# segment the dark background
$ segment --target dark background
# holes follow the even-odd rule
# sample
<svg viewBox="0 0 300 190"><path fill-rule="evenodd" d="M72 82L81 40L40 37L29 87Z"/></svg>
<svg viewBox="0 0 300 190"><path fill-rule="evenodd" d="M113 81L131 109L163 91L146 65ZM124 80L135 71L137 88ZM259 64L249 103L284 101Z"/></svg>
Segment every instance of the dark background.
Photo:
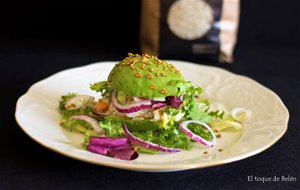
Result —
<svg viewBox="0 0 300 190"><path fill-rule="evenodd" d="M288 131L274 146L259 154L243 160L229 164L209 168L169 173L149 173L135 172L99 166L85 163L65 157L46 149L33 141L22 132L14 118L15 105L18 98L34 83L63 69L88 64L93 62L109 60L120 60L129 52L139 52L139 30L140 1L99 1L95 3L85 1L77 2L66 2L44 1L38 2L24 1L20 2L12 1L0 4L0 86L1 90L0 101L0 189L136 189L296 189L300 187L299 134L300 116L300 70L299 1L262 0L241 1L241 20L234 64L202 63L221 67L236 73L251 77L272 90L280 96L290 112L290 118ZM246 181L249 175L264 177L285 176L289 175L297 178L297 182L274 182L264 183Z"/></svg>

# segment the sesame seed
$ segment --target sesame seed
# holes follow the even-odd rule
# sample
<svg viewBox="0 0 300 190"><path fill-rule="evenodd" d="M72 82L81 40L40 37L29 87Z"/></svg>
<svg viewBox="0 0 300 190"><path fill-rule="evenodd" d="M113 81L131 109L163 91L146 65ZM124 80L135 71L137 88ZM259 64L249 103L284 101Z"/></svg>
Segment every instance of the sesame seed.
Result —
<svg viewBox="0 0 300 190"><path fill-rule="evenodd" d="M144 70L146 66L145 64L141 64L139 67Z"/></svg>
<svg viewBox="0 0 300 190"><path fill-rule="evenodd" d="M142 62L145 63L147 62L147 58L146 57L142 57Z"/></svg>
<svg viewBox="0 0 300 190"><path fill-rule="evenodd" d="M167 77L167 74L165 73L161 73L162 78L163 77Z"/></svg>
<svg viewBox="0 0 300 190"><path fill-rule="evenodd" d="M160 92L163 94L166 94L167 92L167 91L164 87L163 90L162 88Z"/></svg>
<svg viewBox="0 0 300 190"><path fill-rule="evenodd" d="M217 134L216 135L217 138L221 138L221 134L219 133Z"/></svg>
<svg viewBox="0 0 300 190"><path fill-rule="evenodd" d="M150 56L148 54L144 54L146 58L149 58Z"/></svg>
<svg viewBox="0 0 300 190"><path fill-rule="evenodd" d="M156 89L156 85L155 84L151 84L150 87L150 89L155 90Z"/></svg>
<svg viewBox="0 0 300 190"><path fill-rule="evenodd" d="M148 73L146 77L146 78L150 79L153 78L152 74L150 73Z"/></svg>
<svg viewBox="0 0 300 190"><path fill-rule="evenodd" d="M135 76L140 78L141 76L142 78L142 74L139 72L138 71L135 75Z"/></svg>
<svg viewBox="0 0 300 190"><path fill-rule="evenodd" d="M221 149L218 149L219 152L223 151L223 149L219 148Z"/></svg>
<svg viewBox="0 0 300 190"><path fill-rule="evenodd" d="M130 66L133 71L135 68L133 64L130 65Z"/></svg>
<svg viewBox="0 0 300 190"><path fill-rule="evenodd" d="M133 57L133 54L132 53L128 53L129 58L130 57Z"/></svg>
<svg viewBox="0 0 300 190"><path fill-rule="evenodd" d="M208 152L206 151L204 151L203 154L208 154Z"/></svg>

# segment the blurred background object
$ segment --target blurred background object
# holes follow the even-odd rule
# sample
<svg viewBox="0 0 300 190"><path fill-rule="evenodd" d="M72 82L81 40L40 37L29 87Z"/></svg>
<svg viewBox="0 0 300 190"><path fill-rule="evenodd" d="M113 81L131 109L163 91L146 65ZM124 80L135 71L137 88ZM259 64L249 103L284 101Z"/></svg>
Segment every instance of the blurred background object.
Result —
<svg viewBox="0 0 300 190"><path fill-rule="evenodd" d="M233 53L237 37L237 31L239 24L240 4L240 0L212 0L208 1L202 0L143 0L141 12L141 36L140 40L141 50L146 53L153 54L166 59L188 59L194 61L208 61L233 62Z"/></svg>
<svg viewBox="0 0 300 190"><path fill-rule="evenodd" d="M60 43L65 45L69 44L74 48L85 48L91 50L103 49L122 52L133 51L139 51L139 38L141 7L141 0L132 0L130 1L101 1L101 3L66 1L57 2L53 1L34 2L28 1L23 1L16 3L12 1L7 1L1 5L0 18L1 27L0 34L1 44L12 43L34 46L35 42L38 47L42 44L49 45L54 45ZM239 27L238 46L261 46L284 47L299 46L299 24L296 20L299 16L297 1L290 1L288 4L278 0L274 1L268 0L263 1L255 0L241 2L240 26Z"/></svg>

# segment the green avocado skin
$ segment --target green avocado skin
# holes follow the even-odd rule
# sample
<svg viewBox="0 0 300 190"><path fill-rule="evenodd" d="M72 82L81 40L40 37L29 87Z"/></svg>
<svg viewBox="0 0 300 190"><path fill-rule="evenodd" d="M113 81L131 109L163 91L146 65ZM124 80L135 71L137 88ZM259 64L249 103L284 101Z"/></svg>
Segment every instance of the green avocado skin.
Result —
<svg viewBox="0 0 300 190"><path fill-rule="evenodd" d="M161 60L156 57L152 56L148 56L132 55L119 62L115 66L110 73L108 77L108 82L112 90L117 91L123 91L126 95L130 96L134 96L148 98L162 98L167 96L171 96L178 95L179 90L178 86L180 82L184 82L185 81L183 77L177 69L173 65Z"/></svg>

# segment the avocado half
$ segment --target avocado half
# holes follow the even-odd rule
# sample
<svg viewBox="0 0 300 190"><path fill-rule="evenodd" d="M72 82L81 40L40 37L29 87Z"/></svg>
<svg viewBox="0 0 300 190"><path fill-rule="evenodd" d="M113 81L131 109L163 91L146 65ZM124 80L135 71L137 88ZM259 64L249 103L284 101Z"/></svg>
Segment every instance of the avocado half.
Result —
<svg viewBox="0 0 300 190"><path fill-rule="evenodd" d="M110 73L108 77L108 84L110 85L111 89L117 92L120 91L124 92L127 96L133 96L142 97L150 99L157 98L163 98L169 96L173 96L178 95L179 89L180 84L185 81L183 77L179 71L174 65L167 63L167 61L158 59L156 56L150 56L146 54L139 55L129 53L128 56L117 64L115 66Z"/></svg>

